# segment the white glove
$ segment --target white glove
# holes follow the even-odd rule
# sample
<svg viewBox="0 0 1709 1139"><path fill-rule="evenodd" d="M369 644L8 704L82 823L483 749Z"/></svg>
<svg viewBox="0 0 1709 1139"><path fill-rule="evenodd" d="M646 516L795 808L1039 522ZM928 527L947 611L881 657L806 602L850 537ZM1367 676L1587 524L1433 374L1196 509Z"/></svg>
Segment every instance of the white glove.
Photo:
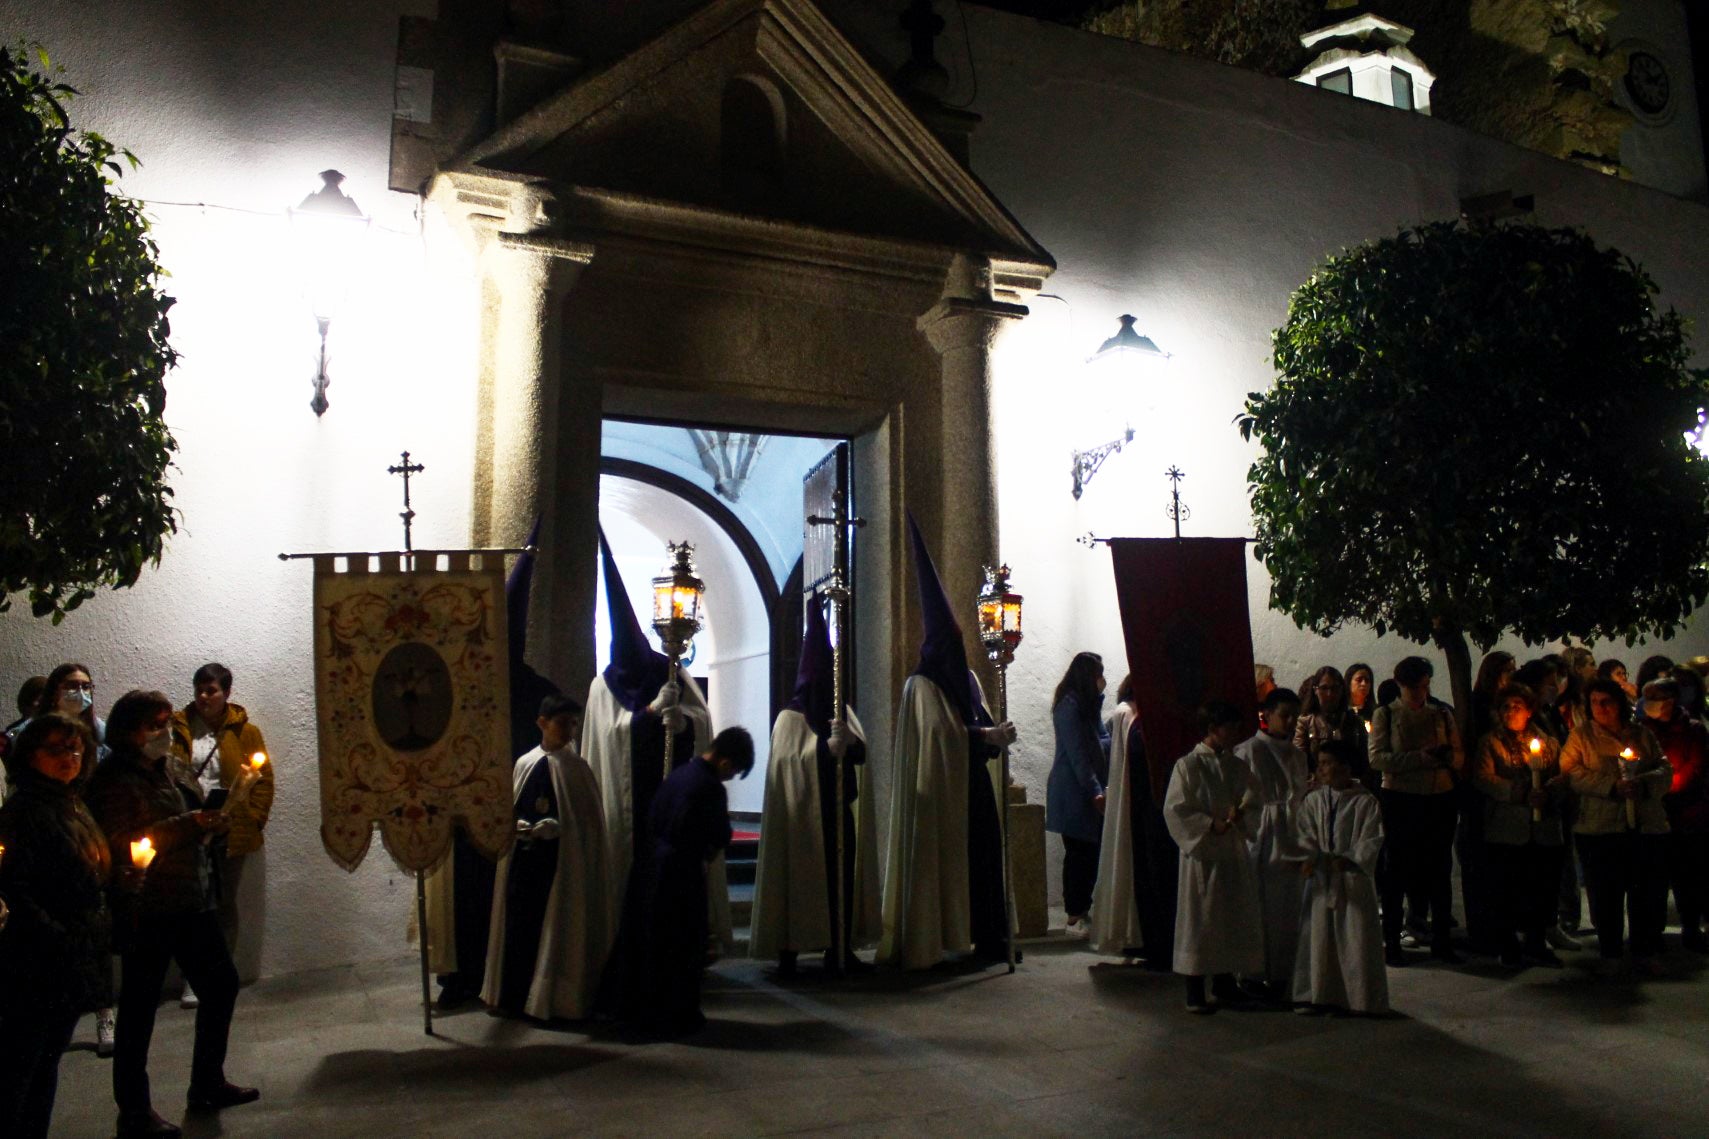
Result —
<svg viewBox="0 0 1709 1139"><path fill-rule="evenodd" d="M533 824L529 832L529 838L540 841L553 841L560 837L562 829L560 821L554 818L544 818Z"/></svg>
<svg viewBox="0 0 1709 1139"><path fill-rule="evenodd" d="M647 706L649 711L656 713L662 713L668 708L676 706L680 699L680 685L674 681L670 681L661 686L660 690L651 703Z"/></svg>
<svg viewBox="0 0 1709 1139"><path fill-rule="evenodd" d="M517 819L515 825L516 835L521 838L529 837L532 825L528 821L521 819Z"/></svg>
<svg viewBox="0 0 1709 1139"><path fill-rule="evenodd" d="M831 730L826 741L827 749L834 759L842 760L846 755L852 738L843 719L834 719L831 723Z"/></svg>
<svg viewBox="0 0 1709 1139"><path fill-rule="evenodd" d="M688 722L687 718L678 705L673 704L661 710L660 714L663 725L667 732L674 736L684 730Z"/></svg>
<svg viewBox="0 0 1709 1139"><path fill-rule="evenodd" d="M982 738L987 744L1000 747L1010 745L1016 742L1018 735L1017 731L1012 722L1006 720L994 726L982 729Z"/></svg>

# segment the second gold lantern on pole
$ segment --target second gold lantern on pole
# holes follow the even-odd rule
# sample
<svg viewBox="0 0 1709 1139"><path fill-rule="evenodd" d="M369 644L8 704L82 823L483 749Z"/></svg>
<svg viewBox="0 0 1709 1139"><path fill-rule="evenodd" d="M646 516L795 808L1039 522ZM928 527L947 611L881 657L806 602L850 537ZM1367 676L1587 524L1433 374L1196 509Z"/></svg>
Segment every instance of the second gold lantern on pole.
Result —
<svg viewBox="0 0 1709 1139"><path fill-rule="evenodd" d="M1006 671L1023 636L1021 626L1023 597L1010 588L1010 567L1003 565L996 568L985 567L985 584L978 597L978 623L980 640L989 660L994 664L997 674L997 689L993 712L997 723L1006 721ZM1009 751L1006 743L1001 750L1001 775L999 793L1004 891L1007 928L1008 972L1015 971L1015 928L1014 899L1009 860Z"/></svg>

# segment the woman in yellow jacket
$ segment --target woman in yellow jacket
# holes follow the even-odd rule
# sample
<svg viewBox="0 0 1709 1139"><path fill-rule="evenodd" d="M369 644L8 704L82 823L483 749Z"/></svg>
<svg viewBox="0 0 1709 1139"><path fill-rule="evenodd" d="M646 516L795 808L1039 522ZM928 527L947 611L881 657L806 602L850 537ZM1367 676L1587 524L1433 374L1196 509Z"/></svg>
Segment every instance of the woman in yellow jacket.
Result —
<svg viewBox="0 0 1709 1139"><path fill-rule="evenodd" d="M1623 689L1612 680L1598 679L1586 686L1589 717L1571 732L1561 754L1561 769L1578 797L1578 814L1573 833L1584 868L1592 919L1603 961L1615 962L1622 956L1623 923L1629 912L1631 949L1639 972L1658 972L1654 957L1661 952L1666 913L1667 873L1663 840L1669 829L1663 798L1671 788L1672 770L1654 735L1645 727L1631 723L1631 704Z"/></svg>
<svg viewBox="0 0 1709 1139"><path fill-rule="evenodd" d="M187 783L199 788L204 803L213 791L222 787L229 793L257 753L267 753L263 735L242 706L229 702L233 675L223 664L209 663L200 667L193 676L194 701L174 713L172 721L173 755ZM247 856L260 849L275 795L274 764L268 759L244 797L229 807L230 829L223 842L223 857L217 861L220 925L235 960L239 922L237 896ZM187 989L186 1004L194 1003Z"/></svg>

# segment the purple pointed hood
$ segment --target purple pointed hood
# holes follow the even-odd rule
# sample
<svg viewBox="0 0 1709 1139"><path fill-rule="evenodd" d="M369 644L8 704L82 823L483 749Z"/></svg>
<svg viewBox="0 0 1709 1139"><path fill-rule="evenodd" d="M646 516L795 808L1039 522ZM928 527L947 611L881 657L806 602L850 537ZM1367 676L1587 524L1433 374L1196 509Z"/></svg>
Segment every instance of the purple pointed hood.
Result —
<svg viewBox="0 0 1709 1139"><path fill-rule="evenodd" d="M824 735L830 731L830 722L835 715L834 662L828 627L819 598L815 596L808 604L807 621L794 693L788 707L802 714L817 734Z"/></svg>
<svg viewBox="0 0 1709 1139"><path fill-rule="evenodd" d="M610 661L602 675L614 698L629 712L639 712L654 699L669 676L669 659L652 647L633 611L602 527L598 532L606 589L611 639Z"/></svg>
<svg viewBox="0 0 1709 1139"><path fill-rule="evenodd" d="M924 628L920 657L912 673L932 680L957 709L966 723L974 723L978 715L962 632L949 599L914 518L909 512L908 523Z"/></svg>

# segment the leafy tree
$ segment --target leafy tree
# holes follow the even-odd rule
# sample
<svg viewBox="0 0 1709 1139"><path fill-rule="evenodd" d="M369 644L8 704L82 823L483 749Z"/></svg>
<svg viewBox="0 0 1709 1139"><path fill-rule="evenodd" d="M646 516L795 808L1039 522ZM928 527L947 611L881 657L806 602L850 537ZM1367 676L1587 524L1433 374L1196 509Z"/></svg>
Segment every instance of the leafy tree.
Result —
<svg viewBox="0 0 1709 1139"><path fill-rule="evenodd" d="M1507 630L1533 644L1573 635L1589 640L1671 634L1709 594L1709 463L1683 437L1709 399L1709 372L1693 370L1682 317L1655 309L1656 285L1634 261L1573 229L1451 222L1430 224L1354 249L1328 261L1292 295L1287 322L1272 334L1277 386L1249 396L1238 428L1263 447L1248 476L1260 558L1273 578L1271 606L1324 636L1351 620L1441 648L1447 657L1460 715L1469 712L1470 640L1486 650Z"/></svg>
<svg viewBox="0 0 1709 1139"><path fill-rule="evenodd" d="M75 90L56 80L45 54L33 69L24 50L0 47L0 279L5 281L5 303L0 305L0 589L0 610L27 591L33 613L57 621L100 588L134 585L145 563L158 563L166 536L177 528L165 475L176 447L162 418L166 395L163 378L177 357L168 343L170 298L156 284L163 273L140 205L111 189L122 170L115 158L136 159L97 135L72 129L66 107Z"/></svg>

